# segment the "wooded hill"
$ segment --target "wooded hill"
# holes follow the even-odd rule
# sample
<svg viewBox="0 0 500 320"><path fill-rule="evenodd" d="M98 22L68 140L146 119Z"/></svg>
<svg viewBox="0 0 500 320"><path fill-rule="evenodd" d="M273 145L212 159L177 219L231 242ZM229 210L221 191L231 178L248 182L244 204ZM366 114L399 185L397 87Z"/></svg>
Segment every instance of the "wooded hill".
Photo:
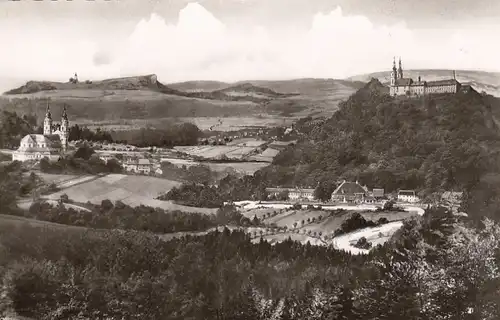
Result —
<svg viewBox="0 0 500 320"><path fill-rule="evenodd" d="M373 79L340 105L340 110L322 124L303 121L297 128L305 135L296 145L288 147L275 158L273 164L259 173L269 185L315 186L320 182L321 186L331 192L339 179L357 180L371 187L380 187L390 192L399 189L420 189L423 195L430 195L434 192L446 190L476 190L486 176L496 176L500 173L498 153L500 149L500 136L497 121L492 111L500 106L499 99L474 92L436 95L413 99L390 97L386 88L377 79Z"/></svg>

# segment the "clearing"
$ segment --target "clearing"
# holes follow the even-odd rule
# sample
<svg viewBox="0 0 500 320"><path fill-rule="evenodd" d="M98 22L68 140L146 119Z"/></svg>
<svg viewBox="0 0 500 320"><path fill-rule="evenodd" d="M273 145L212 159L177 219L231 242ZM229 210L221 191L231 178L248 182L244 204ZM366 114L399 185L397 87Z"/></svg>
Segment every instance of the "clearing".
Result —
<svg viewBox="0 0 500 320"><path fill-rule="evenodd" d="M198 212L206 214L216 213L214 209L189 207L175 204L171 202L153 199L159 195L167 192L174 187L181 186L179 182L154 177L135 175L113 174L106 175L108 176L79 177L72 181L65 181L62 190L47 196L48 199L55 200L59 199L62 194L66 194L71 200L82 203L90 202L94 204L100 204L102 200L108 199L114 202L121 201L127 205L136 206L144 205L154 207L158 207L167 210L178 210L186 212Z"/></svg>

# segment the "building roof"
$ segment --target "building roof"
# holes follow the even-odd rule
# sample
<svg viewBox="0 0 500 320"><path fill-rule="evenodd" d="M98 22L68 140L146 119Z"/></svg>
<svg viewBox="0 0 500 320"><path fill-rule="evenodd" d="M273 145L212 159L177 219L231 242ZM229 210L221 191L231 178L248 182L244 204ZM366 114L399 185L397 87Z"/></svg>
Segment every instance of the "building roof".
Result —
<svg viewBox="0 0 500 320"><path fill-rule="evenodd" d="M397 78L399 79L395 79L395 86L408 86L412 84L413 80L410 78Z"/></svg>
<svg viewBox="0 0 500 320"><path fill-rule="evenodd" d="M355 182L349 182L344 180L333 192L332 195L353 195L361 193L363 194L366 192L365 190L359 183Z"/></svg>
<svg viewBox="0 0 500 320"><path fill-rule="evenodd" d="M385 189L378 189L374 188L373 191L373 197L383 197L385 193L384 190Z"/></svg>
<svg viewBox="0 0 500 320"><path fill-rule="evenodd" d="M47 152L51 151L55 149L60 149L61 145L60 136L56 135L29 134L22 138L18 151L27 152ZM29 146L31 143L31 147Z"/></svg>
<svg viewBox="0 0 500 320"><path fill-rule="evenodd" d="M307 193L312 193L316 190L314 189L307 188L303 189L301 188L297 188L295 189L290 189L290 192L294 192Z"/></svg>
<svg viewBox="0 0 500 320"><path fill-rule="evenodd" d="M285 191L292 192L308 193L312 193L316 190L315 189L307 188L274 188L270 187L265 189L268 192L281 192Z"/></svg>
<svg viewBox="0 0 500 320"><path fill-rule="evenodd" d="M289 191L289 188L266 188L265 190L268 192L278 192Z"/></svg>
<svg viewBox="0 0 500 320"><path fill-rule="evenodd" d="M431 86L429 87L436 86L444 86L457 85L458 83L459 82L455 79L449 79L445 80L429 81L427 83L427 86Z"/></svg>
<svg viewBox="0 0 500 320"><path fill-rule="evenodd" d="M138 162L139 165L149 165L151 164L149 159L147 159L141 158L143 159L139 159Z"/></svg>
<svg viewBox="0 0 500 320"><path fill-rule="evenodd" d="M414 190L399 190L398 195L407 196L414 196L416 195Z"/></svg>

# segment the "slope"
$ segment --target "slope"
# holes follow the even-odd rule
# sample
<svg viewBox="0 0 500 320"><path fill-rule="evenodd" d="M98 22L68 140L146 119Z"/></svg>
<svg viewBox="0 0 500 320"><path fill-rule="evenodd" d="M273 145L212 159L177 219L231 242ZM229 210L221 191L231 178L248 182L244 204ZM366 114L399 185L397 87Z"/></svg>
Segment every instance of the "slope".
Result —
<svg viewBox="0 0 500 320"><path fill-rule="evenodd" d="M74 124L97 125L116 130L140 127L146 124L156 127L162 127L174 121L195 121L201 118L206 119L204 129L223 118L230 122L239 119L239 124L251 126L274 126L283 124L282 116L288 117L292 120L311 115L329 116L336 110L337 104L355 91L360 84L348 81L327 79L306 79L279 81L251 81L229 84L205 81L163 85L155 75L151 75L75 83L67 83L43 81L31 81L20 87L9 91L0 97L0 108L24 114L30 114L39 119L43 116L49 99L55 115L59 114L64 104L68 109L68 114Z"/></svg>
<svg viewBox="0 0 500 320"><path fill-rule="evenodd" d="M340 105L340 110L327 121L319 125L314 125L301 141L278 154L271 166L262 170L260 174L269 185L314 186L321 182L321 186L331 193L338 179L358 180L370 187L381 187L390 192L399 189L416 189L427 195L435 191L455 189L470 189L487 173L499 173L498 154L500 147L499 130L495 123L492 110L498 107L498 99L483 96L475 92L433 96L419 99L404 99L390 97L385 86L373 78L369 83Z"/></svg>

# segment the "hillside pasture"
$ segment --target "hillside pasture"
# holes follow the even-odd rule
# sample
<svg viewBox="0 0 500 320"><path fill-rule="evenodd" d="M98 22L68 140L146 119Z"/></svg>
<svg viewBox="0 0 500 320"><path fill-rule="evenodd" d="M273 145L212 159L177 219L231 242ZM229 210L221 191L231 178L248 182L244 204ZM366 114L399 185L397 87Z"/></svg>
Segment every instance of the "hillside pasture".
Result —
<svg viewBox="0 0 500 320"><path fill-rule="evenodd" d="M311 210L307 209L295 210L284 210L269 208L259 208L240 212L245 216L251 219L255 216L267 225L275 224L278 227L285 227L289 230L294 229L300 229L300 233L315 232L320 232L324 235L331 234L341 227L342 223L352 216L357 211L349 211L333 212L321 210ZM368 211L359 213L366 219L375 222L382 218L386 218L390 222L403 220L416 215L418 213L405 211L403 212L379 212ZM274 215L275 211L278 214ZM295 222L296 226L294 227Z"/></svg>
<svg viewBox="0 0 500 320"><path fill-rule="evenodd" d="M220 158L224 156L228 158L239 159L252 152L257 148L253 147L227 146L190 146L186 147L174 147L174 149L187 154L191 156L200 157L208 159L216 159Z"/></svg>
<svg viewBox="0 0 500 320"><path fill-rule="evenodd" d="M312 245L324 245L326 243L316 238L301 234L291 233L279 233L274 235L265 235L261 237L272 245L282 242L290 238L292 241L296 241L305 244L308 242ZM260 236L251 239L252 243L259 243L261 238Z"/></svg>
<svg viewBox="0 0 500 320"><path fill-rule="evenodd" d="M251 160L269 162L270 164L277 155L278 155L280 151L276 149L270 148L266 148L262 153L255 155L251 156L249 159Z"/></svg>
<svg viewBox="0 0 500 320"><path fill-rule="evenodd" d="M284 118L281 116L274 116L261 113L253 116L244 116L236 117L228 115L221 117L212 117L208 116L204 117L179 117L177 121L193 123L202 130L213 130L226 132L227 131L237 131L242 129L255 128L270 128L280 126L289 126L297 120L297 117L290 117Z"/></svg>
<svg viewBox="0 0 500 320"><path fill-rule="evenodd" d="M258 139L250 138L238 138L240 139L236 139L226 144L229 146L251 147L259 147L267 143L265 142L267 141Z"/></svg>
<svg viewBox="0 0 500 320"><path fill-rule="evenodd" d="M43 172L37 171L32 171L39 177L47 184L55 183L56 185L62 183L66 181L70 181L75 179L79 177L77 175L57 174L48 174ZM30 172L26 172L22 174L25 176L28 176L32 173Z"/></svg>
<svg viewBox="0 0 500 320"><path fill-rule="evenodd" d="M178 167L186 166L188 168L192 166L201 165L207 166L213 171L219 173L235 173L241 175L252 175L257 171L269 165L269 163L261 162L225 162L221 163L213 162L203 162L185 159L181 159L173 158L162 157L161 160L163 162L168 162Z"/></svg>
<svg viewBox="0 0 500 320"><path fill-rule="evenodd" d="M50 195L47 196L48 199L55 200L59 199L61 195L66 194L72 200L82 203L89 202L95 204L100 204L103 200L107 199L113 202L119 201L132 206L137 206L144 205L154 207L158 207L167 210L178 210L188 212L199 212L207 214L211 214L216 211L212 209L190 207L178 205L168 201L162 201L154 199L159 195L167 192L174 187L180 186L179 182L147 176L115 174L111 174L103 177L95 177L94 179L70 186Z"/></svg>

